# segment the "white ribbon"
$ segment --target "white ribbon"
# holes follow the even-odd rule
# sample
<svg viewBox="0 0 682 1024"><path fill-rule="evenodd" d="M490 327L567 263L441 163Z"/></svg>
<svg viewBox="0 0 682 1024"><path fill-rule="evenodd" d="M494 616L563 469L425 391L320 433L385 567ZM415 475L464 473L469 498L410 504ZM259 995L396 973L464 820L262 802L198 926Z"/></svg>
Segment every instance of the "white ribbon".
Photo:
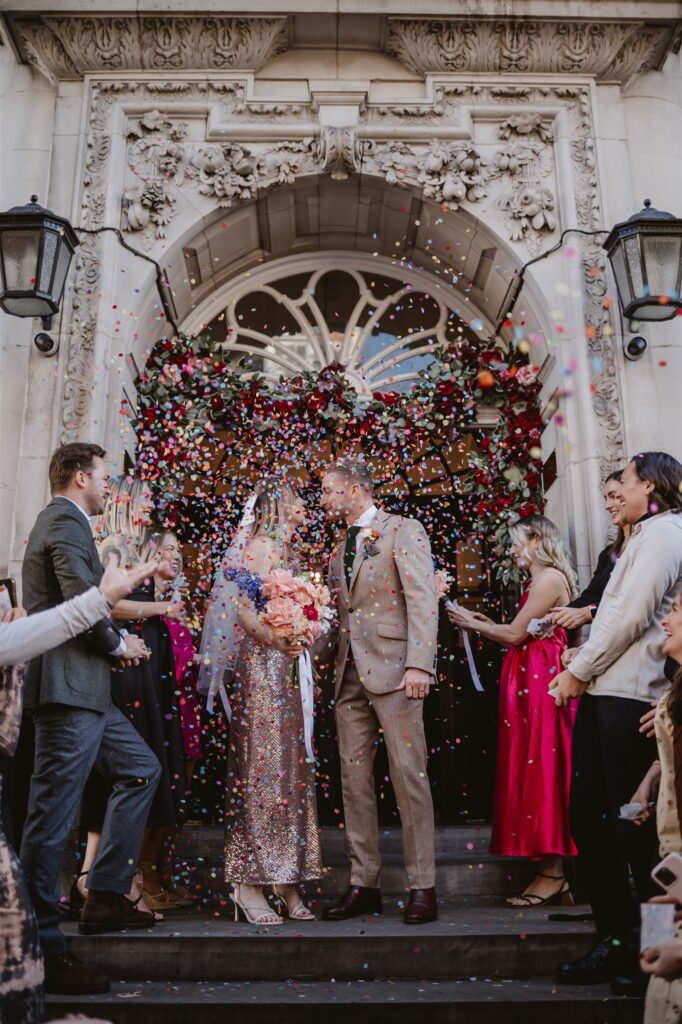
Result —
<svg viewBox="0 0 682 1024"><path fill-rule="evenodd" d="M466 657L470 673L475 689L479 692L484 692L484 688L480 680L475 663L468 630L460 627L463 639ZM458 605L458 601L454 600L445 602L446 609L451 610L457 609Z"/></svg>
<svg viewBox="0 0 682 1024"><path fill-rule="evenodd" d="M206 707L208 714L213 714L214 706L214 698L216 690L220 695L222 704L229 724L232 719L232 712L231 708L225 687L224 682L221 681L215 690L210 689L207 698Z"/></svg>
<svg viewBox="0 0 682 1024"><path fill-rule="evenodd" d="M305 748L310 762L316 764L313 749L314 713L314 683L311 659L308 650L304 650L298 657L298 669L304 729Z"/></svg>
<svg viewBox="0 0 682 1024"><path fill-rule="evenodd" d="M480 680L475 663L468 630L462 629L463 638L466 656L470 673L475 689L480 692L484 692L484 688Z"/></svg>

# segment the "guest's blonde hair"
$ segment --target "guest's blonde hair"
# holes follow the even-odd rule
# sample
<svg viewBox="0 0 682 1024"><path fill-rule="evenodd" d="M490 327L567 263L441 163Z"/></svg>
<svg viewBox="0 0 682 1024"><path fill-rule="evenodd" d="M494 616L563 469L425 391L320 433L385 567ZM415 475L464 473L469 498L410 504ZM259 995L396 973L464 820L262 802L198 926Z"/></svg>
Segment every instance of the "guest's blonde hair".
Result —
<svg viewBox="0 0 682 1024"><path fill-rule="evenodd" d="M535 538L539 541L534 552L533 557L537 563L543 566L555 568L565 577L572 600L578 594L577 577L572 567L569 555L556 525L548 518L542 515L536 514L522 519L510 527L509 531L512 543L526 543Z"/></svg>
<svg viewBox="0 0 682 1024"><path fill-rule="evenodd" d="M141 545L149 540L149 527L142 524L140 506L144 492L150 490L150 483L135 475L124 474L112 479L104 513L97 525L97 531L103 538L120 535L130 539Z"/></svg>

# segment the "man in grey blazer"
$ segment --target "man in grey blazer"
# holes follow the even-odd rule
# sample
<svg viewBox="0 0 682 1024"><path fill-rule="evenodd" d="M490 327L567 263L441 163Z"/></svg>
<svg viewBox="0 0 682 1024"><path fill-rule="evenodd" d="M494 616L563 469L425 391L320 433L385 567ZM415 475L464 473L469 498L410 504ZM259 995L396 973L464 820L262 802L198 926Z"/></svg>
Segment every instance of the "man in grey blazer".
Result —
<svg viewBox="0 0 682 1024"><path fill-rule="evenodd" d="M436 919L434 824L423 722L423 700L435 679L438 615L435 578L429 542L424 528L416 520L386 513L374 505L370 472L364 461L347 459L332 464L322 479L321 505L330 519L346 522L347 537L335 548L330 561L328 585L336 600L339 628L315 653L320 664L335 650L335 718L339 747L347 846L351 864L350 887L341 899L325 909L324 918L336 921L381 910L378 822L372 765L381 731L387 748L391 777L399 807L410 896L405 912L405 923L422 923Z"/></svg>
<svg viewBox="0 0 682 1024"><path fill-rule="evenodd" d="M153 925L153 915L139 911L128 898L149 809L160 774L159 762L129 721L111 702L111 667L118 659L135 660L147 654L140 638L123 635L107 616L82 635L68 640L28 663L25 674L25 705L35 722L35 761L20 857L37 919L45 962L45 989L52 993L79 994L108 991L110 979L68 952L66 940L58 926L59 876L66 840L75 818L87 778L93 767L111 781L114 790L108 804L100 849L87 880L89 892L78 929L87 934ZM52 500L39 515L29 537L22 569L23 601L30 616L98 585L103 574L88 518L103 513L109 479L104 452L98 445L73 443L55 451L49 469Z"/></svg>

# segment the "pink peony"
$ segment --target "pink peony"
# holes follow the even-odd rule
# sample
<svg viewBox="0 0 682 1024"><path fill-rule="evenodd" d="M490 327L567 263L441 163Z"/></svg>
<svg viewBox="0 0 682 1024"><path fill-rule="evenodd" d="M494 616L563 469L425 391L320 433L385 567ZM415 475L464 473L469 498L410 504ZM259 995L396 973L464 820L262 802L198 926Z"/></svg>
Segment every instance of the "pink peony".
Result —
<svg viewBox="0 0 682 1024"><path fill-rule="evenodd" d="M293 624L298 606L288 597L274 597L269 600L265 609L262 614L263 622L270 626L274 633L280 637L291 637L293 630Z"/></svg>
<svg viewBox="0 0 682 1024"><path fill-rule="evenodd" d="M263 594L269 600L280 597L291 596L295 594L301 583L289 570L279 569L274 569L263 578Z"/></svg>

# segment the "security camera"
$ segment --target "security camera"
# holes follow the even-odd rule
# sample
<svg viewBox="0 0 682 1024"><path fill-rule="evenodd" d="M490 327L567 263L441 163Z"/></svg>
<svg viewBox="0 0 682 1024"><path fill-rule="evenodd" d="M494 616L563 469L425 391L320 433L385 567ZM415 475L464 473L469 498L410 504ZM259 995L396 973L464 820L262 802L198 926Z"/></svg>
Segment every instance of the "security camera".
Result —
<svg viewBox="0 0 682 1024"><path fill-rule="evenodd" d="M631 361L636 361L642 357L647 347L647 340L643 337L638 335L623 341L623 349L625 358Z"/></svg>
<svg viewBox="0 0 682 1024"><path fill-rule="evenodd" d="M52 357L59 351L59 341L46 332L38 332L34 338L34 343L39 352L46 357Z"/></svg>

